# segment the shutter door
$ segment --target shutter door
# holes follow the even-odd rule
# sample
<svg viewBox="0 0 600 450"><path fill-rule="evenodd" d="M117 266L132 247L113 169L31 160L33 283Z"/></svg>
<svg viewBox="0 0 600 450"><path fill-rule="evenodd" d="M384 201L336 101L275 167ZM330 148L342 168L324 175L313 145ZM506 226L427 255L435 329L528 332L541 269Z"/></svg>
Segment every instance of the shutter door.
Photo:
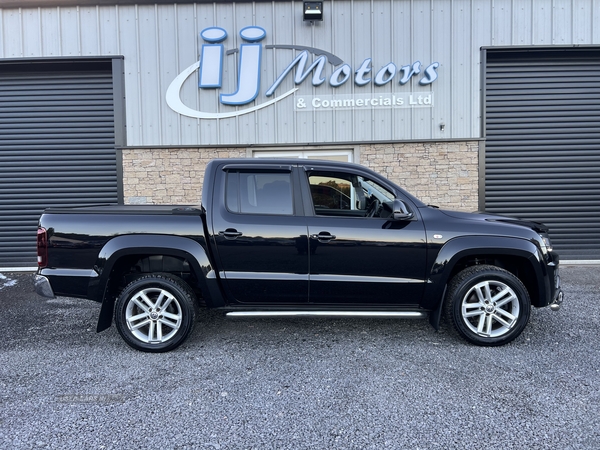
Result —
<svg viewBox="0 0 600 450"><path fill-rule="evenodd" d="M487 211L545 222L550 227L552 241L562 260L600 260L600 50L555 48L551 50L487 50L485 76L485 118L486 138L485 177L485 207Z"/></svg>
<svg viewBox="0 0 600 450"><path fill-rule="evenodd" d="M111 62L100 67L95 63L92 70L86 70L85 64L72 64L77 70L64 71L65 64L58 70L44 71L48 65L29 64L26 70L0 65L0 267L37 267L36 242L37 221L42 211L47 207L118 203L117 166L116 161L112 75Z"/></svg>

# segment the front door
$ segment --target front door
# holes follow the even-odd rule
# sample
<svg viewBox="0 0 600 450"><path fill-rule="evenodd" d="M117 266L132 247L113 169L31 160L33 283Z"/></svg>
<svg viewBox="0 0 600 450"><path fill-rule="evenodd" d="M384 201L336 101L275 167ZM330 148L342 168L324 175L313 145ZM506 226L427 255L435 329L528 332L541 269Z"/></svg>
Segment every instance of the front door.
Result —
<svg viewBox="0 0 600 450"><path fill-rule="evenodd" d="M314 166L306 166L306 182L308 182L314 215L307 217L310 252L310 301L319 304L372 306L393 304L402 307L416 307L420 302L425 283L426 245L424 225L418 216L416 207L411 207L416 216L413 220L401 221L390 220L393 202L397 195L376 182L351 172L324 170Z"/></svg>

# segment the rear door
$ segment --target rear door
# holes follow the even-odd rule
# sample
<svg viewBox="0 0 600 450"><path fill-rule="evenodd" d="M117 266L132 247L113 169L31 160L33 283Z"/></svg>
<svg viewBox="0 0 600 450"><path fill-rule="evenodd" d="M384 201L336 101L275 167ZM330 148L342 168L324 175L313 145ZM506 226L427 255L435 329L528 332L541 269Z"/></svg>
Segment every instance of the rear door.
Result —
<svg viewBox="0 0 600 450"><path fill-rule="evenodd" d="M255 165L225 165L218 168L215 183L212 220L212 234L219 262L220 274L229 297L240 303L263 304L277 303L306 304L308 300L308 246L307 227L299 194L299 182L296 168L289 166Z"/></svg>

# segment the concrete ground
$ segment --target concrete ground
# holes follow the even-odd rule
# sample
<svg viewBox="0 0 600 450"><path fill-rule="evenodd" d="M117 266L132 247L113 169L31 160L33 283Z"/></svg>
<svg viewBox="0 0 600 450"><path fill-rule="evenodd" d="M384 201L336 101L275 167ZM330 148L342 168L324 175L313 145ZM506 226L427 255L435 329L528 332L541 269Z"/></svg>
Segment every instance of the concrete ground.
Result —
<svg viewBox="0 0 600 450"><path fill-rule="evenodd" d="M599 449L600 445L600 267L564 267L562 273L566 299L561 311L533 310L529 325L517 340L501 348L479 348L461 341L446 324L437 334L426 321L355 319L228 319L216 311L203 314L191 337L182 347L168 354L147 354L135 351L124 344L114 327L102 333L94 333L100 306L94 302L65 298L46 300L33 293L31 274L0 274L0 449L50 448L121 449L520 449Z"/></svg>

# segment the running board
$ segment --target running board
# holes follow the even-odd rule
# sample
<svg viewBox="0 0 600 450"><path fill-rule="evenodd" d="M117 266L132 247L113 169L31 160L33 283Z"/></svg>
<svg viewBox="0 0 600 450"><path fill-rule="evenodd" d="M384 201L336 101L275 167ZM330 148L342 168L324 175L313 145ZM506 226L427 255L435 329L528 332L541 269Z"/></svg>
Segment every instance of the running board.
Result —
<svg viewBox="0 0 600 450"><path fill-rule="evenodd" d="M230 317L296 317L300 316L313 317L363 317L386 318L427 318L429 313L413 311L325 311L233 311L225 314Z"/></svg>

